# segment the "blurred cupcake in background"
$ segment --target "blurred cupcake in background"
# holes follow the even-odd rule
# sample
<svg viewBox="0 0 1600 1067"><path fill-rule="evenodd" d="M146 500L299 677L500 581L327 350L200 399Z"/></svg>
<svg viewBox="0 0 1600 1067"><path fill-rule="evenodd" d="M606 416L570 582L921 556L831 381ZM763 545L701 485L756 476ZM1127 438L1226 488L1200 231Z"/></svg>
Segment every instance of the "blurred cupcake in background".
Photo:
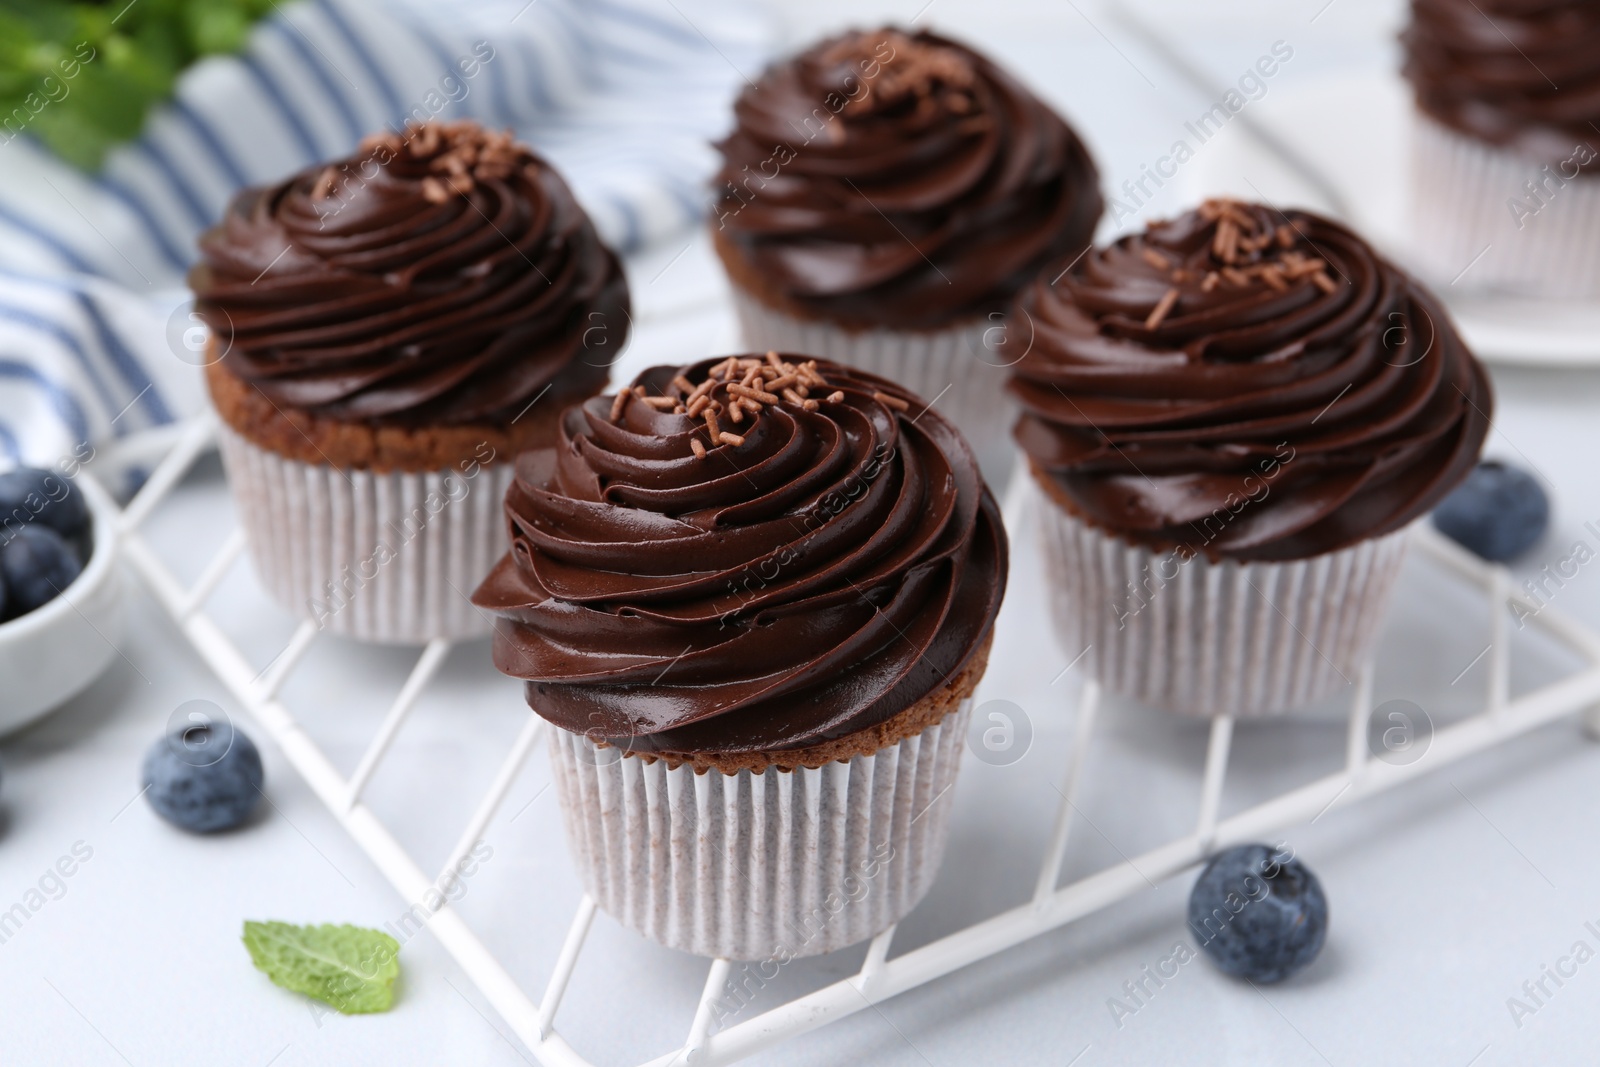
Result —
<svg viewBox="0 0 1600 1067"><path fill-rule="evenodd" d="M928 890L942 856L973 691L983 673L1006 580L1007 546L998 511L966 443L943 417L897 384L842 365L771 353L648 370L628 389L569 409L557 447L523 455L506 506L514 544L474 597L497 616L494 661L503 672L527 680L527 703L552 724L550 756L577 868L588 893L620 922L666 945L702 955L754 960L815 955L872 937L903 917Z"/></svg>
<svg viewBox="0 0 1600 1067"><path fill-rule="evenodd" d="M832 37L767 70L736 102L736 130L719 146L723 157L711 227L716 247L730 278L746 347L819 355L888 377L926 397L967 435L991 481L1000 486L1015 454L1004 432L1015 413L1004 396L1005 368L1019 356L1005 342L1003 312L1016 292L1050 262L1067 262L1088 248L1103 207L1096 168L1082 142L1058 115L987 58L943 36L887 28Z"/></svg>
<svg viewBox="0 0 1600 1067"><path fill-rule="evenodd" d="M418 125L368 138L353 158L310 168L275 186L239 192L221 223L201 238L201 260L189 276L197 308L213 336L206 382L221 421L220 446L257 574L283 607L335 632L373 641L407 643L488 633L489 622L467 599L507 545L500 507L518 452L554 441L561 409L602 389L628 331L628 292L621 269L556 171L508 135L463 122Z"/></svg>
<svg viewBox="0 0 1600 1067"><path fill-rule="evenodd" d="M1413 86L1417 108L1411 166L1414 251L1420 265L1439 281L1547 298L1592 299L1600 296L1600 92L1600 6L1588 0L1413 0L1411 24L1404 34L1405 74Z"/></svg>
<svg viewBox="0 0 1600 1067"><path fill-rule="evenodd" d="M1051 599L1066 652L1109 689L1159 707L1197 715L1262 715L1311 702L1356 679L1371 653L1404 551L1406 530L1472 471L1488 428L1492 399L1486 373L1462 343L1437 300L1346 228L1309 213L1212 200L1195 211L1093 251L1055 284L1042 279L1019 302L1034 328L1034 349L1016 368L1013 389L1024 410L1015 432L1041 490Z"/></svg>

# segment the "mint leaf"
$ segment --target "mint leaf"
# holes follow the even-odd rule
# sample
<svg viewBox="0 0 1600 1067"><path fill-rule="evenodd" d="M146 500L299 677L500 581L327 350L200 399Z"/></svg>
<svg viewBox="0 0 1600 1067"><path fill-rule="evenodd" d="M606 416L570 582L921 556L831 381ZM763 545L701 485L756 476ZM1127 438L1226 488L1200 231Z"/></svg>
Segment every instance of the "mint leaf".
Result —
<svg viewBox="0 0 1600 1067"><path fill-rule="evenodd" d="M393 1001L393 985L399 973L399 942L384 932L347 925L296 926L285 922L244 922L243 940L255 965L277 985L319 999L345 1014L388 1011Z"/></svg>

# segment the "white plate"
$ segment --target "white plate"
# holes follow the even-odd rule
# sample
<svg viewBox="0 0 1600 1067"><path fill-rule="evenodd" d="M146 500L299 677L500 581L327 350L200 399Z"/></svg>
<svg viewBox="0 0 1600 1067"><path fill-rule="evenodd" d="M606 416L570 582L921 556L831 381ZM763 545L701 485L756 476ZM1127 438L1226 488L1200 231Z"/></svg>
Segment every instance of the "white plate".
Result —
<svg viewBox="0 0 1600 1067"><path fill-rule="evenodd" d="M1295 151L1326 180L1347 207L1348 221L1386 254L1425 278L1448 306L1468 345L1483 359L1510 364L1562 366L1600 366L1600 303L1511 297L1471 291L1449 279L1430 278L1415 266L1408 224L1409 150L1413 110L1409 87L1397 76L1374 75L1369 72L1283 88L1247 105L1247 116ZM1210 191L1226 190L1244 197L1335 209L1318 191L1240 123L1233 123L1196 154L1203 187Z"/></svg>

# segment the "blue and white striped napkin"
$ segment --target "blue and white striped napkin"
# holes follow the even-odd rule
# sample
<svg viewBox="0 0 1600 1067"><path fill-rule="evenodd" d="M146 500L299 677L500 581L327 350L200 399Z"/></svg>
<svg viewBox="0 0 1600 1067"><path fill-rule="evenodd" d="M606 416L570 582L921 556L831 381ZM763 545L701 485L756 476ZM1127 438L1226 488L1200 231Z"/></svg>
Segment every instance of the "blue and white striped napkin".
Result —
<svg viewBox="0 0 1600 1067"><path fill-rule="evenodd" d="M237 187L274 181L308 164L348 153L365 134L417 117L470 118L512 129L560 168L607 241L625 252L689 224L701 215L717 157L709 145L731 122L730 104L745 75L760 69L769 43L767 22L751 5L729 0L307 0L286 5L256 27L241 54L204 60L182 75L173 100L153 114L141 139L113 151L99 176L77 172L25 135L0 144L0 459L53 466L87 443L99 445L194 413L203 403L196 350L203 335L190 315L183 280L199 233L215 221Z"/></svg>

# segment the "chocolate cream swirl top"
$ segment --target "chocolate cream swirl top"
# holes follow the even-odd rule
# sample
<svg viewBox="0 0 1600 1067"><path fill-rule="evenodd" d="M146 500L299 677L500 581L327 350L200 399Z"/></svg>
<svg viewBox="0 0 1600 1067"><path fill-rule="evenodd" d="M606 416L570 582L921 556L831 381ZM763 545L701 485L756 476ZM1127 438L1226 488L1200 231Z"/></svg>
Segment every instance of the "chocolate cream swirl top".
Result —
<svg viewBox="0 0 1600 1067"><path fill-rule="evenodd" d="M1587 162L1592 171L1600 144L1600 6L1589 0L1412 0L1412 21L1402 38L1406 49L1405 74L1413 85L1419 107L1434 119L1469 135L1550 162L1569 160L1580 143L1591 147L1587 159L1574 160L1574 166Z"/></svg>
<svg viewBox="0 0 1600 1067"><path fill-rule="evenodd" d="M912 36L886 28L834 37L768 69L736 102L736 129L719 147L725 160L717 181L713 228L780 299L824 318L903 328L930 328L1002 308L1046 262L1076 255L1089 245L1103 205L1095 166L1083 144L1058 115L988 59L953 41L925 32Z"/></svg>
<svg viewBox="0 0 1600 1067"><path fill-rule="evenodd" d="M1195 211L1097 249L1053 285L1043 279L1024 296L1010 329L1031 332L1031 349L1014 369L1010 387L1024 409L1014 434L1050 493L1080 518L1138 544L1219 558L1280 560L1310 557L1399 529L1427 512L1474 467L1488 427L1492 401L1488 379L1434 298L1345 227L1308 213L1213 200Z"/></svg>
<svg viewBox="0 0 1600 1067"><path fill-rule="evenodd" d="M500 423L514 416L547 389L546 402L598 391L627 335L629 302L622 270L559 175L544 161L505 135L464 122L418 125L368 138L350 160L312 167L273 187L245 189L234 198L222 222L200 238L202 259L190 274L197 310L226 350L222 365L279 405L341 420L396 424Z"/></svg>
<svg viewBox="0 0 1600 1067"><path fill-rule="evenodd" d="M498 615L493 654L500 671L528 680L527 702L556 726L638 752L666 755L771 751L803 747L882 723L957 675L989 635L1005 587L1007 547L997 508L962 437L937 413L887 380L829 363L772 356L705 361L682 370L655 367L614 397L595 397L567 410L557 447L523 454L505 505L513 546L474 595L474 602Z"/></svg>

